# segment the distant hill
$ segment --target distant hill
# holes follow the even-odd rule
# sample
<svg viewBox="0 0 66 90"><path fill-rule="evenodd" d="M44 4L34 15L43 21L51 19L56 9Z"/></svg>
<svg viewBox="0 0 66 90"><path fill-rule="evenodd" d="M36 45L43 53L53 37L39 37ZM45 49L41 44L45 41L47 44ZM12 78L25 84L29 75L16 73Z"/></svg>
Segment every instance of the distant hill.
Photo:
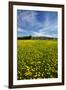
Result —
<svg viewBox="0 0 66 90"><path fill-rule="evenodd" d="M52 39L56 39L58 38L51 37L39 36L23 36L21 37L17 37L18 40L39 40Z"/></svg>

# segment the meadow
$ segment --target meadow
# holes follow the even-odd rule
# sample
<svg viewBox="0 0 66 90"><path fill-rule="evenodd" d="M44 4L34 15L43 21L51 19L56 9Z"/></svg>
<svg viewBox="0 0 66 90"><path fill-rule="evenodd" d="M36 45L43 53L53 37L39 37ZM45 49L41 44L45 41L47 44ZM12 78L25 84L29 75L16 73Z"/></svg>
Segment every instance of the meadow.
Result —
<svg viewBox="0 0 66 90"><path fill-rule="evenodd" d="M35 79L51 78L57 78L58 76L58 55L57 40L17 40L17 79L20 80Z"/></svg>

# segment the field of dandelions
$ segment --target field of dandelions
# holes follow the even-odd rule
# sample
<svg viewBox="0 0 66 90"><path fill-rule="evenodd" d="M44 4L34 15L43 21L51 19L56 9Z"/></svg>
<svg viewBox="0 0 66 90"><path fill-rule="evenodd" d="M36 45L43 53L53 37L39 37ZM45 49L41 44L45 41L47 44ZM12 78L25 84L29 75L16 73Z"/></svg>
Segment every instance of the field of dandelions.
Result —
<svg viewBox="0 0 66 90"><path fill-rule="evenodd" d="M37 79L50 78L57 78L58 76L58 55L57 40L17 40L17 79L20 80L25 80L29 79L27 80L31 79L29 80L33 79Z"/></svg>

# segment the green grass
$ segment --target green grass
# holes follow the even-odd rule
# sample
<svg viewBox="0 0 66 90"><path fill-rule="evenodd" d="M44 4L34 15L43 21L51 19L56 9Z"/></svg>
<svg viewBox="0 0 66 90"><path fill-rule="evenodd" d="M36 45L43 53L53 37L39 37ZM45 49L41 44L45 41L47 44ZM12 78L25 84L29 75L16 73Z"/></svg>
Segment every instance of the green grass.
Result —
<svg viewBox="0 0 66 90"><path fill-rule="evenodd" d="M58 58L57 44L57 40L17 40L17 79L19 80L34 79L49 78L56 78L58 77L57 73L58 75L58 60L57 62Z"/></svg>

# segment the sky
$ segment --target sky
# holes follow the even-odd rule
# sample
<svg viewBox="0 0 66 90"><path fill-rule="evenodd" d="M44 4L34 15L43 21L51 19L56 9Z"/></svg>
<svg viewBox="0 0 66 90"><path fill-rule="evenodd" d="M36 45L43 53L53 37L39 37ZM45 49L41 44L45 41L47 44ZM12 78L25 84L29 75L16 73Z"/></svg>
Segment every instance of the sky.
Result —
<svg viewBox="0 0 66 90"><path fill-rule="evenodd" d="M26 10L17 10L17 35L18 37L25 36L31 36L29 35L34 36L40 36L53 37L57 38L58 36L58 12L53 11L55 12L51 11L40 11Z"/></svg>

